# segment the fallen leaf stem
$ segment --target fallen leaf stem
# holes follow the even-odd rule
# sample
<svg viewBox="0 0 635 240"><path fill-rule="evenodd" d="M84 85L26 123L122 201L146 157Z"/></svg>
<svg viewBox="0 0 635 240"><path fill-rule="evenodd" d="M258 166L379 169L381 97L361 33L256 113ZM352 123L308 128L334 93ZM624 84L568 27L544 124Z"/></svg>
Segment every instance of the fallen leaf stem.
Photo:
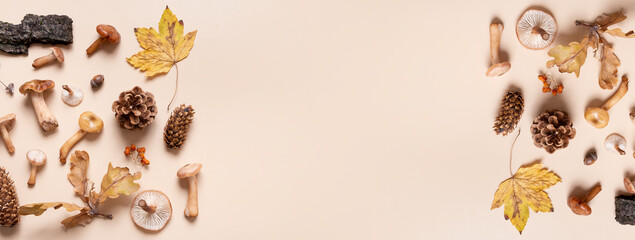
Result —
<svg viewBox="0 0 635 240"><path fill-rule="evenodd" d="M170 107L174 100L177 93L178 88L179 74L178 64L175 63L174 65L176 69L176 79L175 88L172 99L168 105L167 109L169 112L170 108Z"/></svg>
<svg viewBox="0 0 635 240"><path fill-rule="evenodd" d="M521 132L521 131L520 127L517 135L514 140L510 149L509 167L510 176L512 176L513 178L512 167L512 161L513 149L516 142Z"/></svg>

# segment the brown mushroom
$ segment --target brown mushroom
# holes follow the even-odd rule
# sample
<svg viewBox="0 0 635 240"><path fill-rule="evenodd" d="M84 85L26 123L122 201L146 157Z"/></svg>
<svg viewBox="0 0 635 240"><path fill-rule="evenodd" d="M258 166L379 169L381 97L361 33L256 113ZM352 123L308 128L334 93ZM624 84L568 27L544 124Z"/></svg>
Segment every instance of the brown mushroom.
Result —
<svg viewBox="0 0 635 240"><path fill-rule="evenodd" d="M49 54L45 56L35 59L32 65L34 68L38 68L54 60L56 60L61 63L64 62L64 55L62 51L59 47L51 47L50 50L53 51Z"/></svg>
<svg viewBox="0 0 635 240"><path fill-rule="evenodd" d="M198 216L198 208L197 185L197 181L196 176L202 168L202 164L198 163L193 163L191 164L187 164L177 171L177 175L179 179L188 178L189 188L188 198L186 208L184 212L185 216L190 217L194 217Z"/></svg>
<svg viewBox="0 0 635 240"><path fill-rule="evenodd" d="M30 176L28 181L28 185L34 185L36 181L36 177L37 167L46 164L47 158L45 153L40 150L36 149L35 149L28 151L26 155L27 158L31 164L31 169Z"/></svg>
<svg viewBox="0 0 635 240"><path fill-rule="evenodd" d="M575 214L580 215L590 215L592 211L589 205L588 206L588 202L592 200L602 189L600 184L597 184L596 186L592 188L590 192L582 199L580 199L574 196L571 196L568 200L568 205Z"/></svg>
<svg viewBox="0 0 635 240"><path fill-rule="evenodd" d="M92 43L90 47L86 49L86 53L89 55L93 54L102 44L106 40L114 44L115 44L119 43L120 39L120 35L116 29L113 26L104 24L99 24L96 28L97 33L101 36L100 37Z"/></svg>
<svg viewBox="0 0 635 240"><path fill-rule="evenodd" d="M60 149L60 154L59 159L62 164L65 164L67 156L71 148L88 133L100 133L103 128L103 123L102 119L92 112L88 111L81 114L78 122L80 129L68 140L64 144Z"/></svg>
<svg viewBox="0 0 635 240"><path fill-rule="evenodd" d="M133 200L130 212L133 222L139 227L149 231L159 231L164 228L171 218L172 208L169 198L162 192L154 190L148 190L140 193Z"/></svg>
<svg viewBox="0 0 635 240"><path fill-rule="evenodd" d="M590 107L586 109L585 114L585 119L593 126L598 129L603 128L607 126L609 121L609 117L608 110L613 106L627 93L628 89L628 84L629 80L626 76L622 76L622 81L619 87L612 97L611 97L600 107Z"/></svg>
<svg viewBox="0 0 635 240"><path fill-rule="evenodd" d="M490 43L491 65L486 72L486 76L492 77L499 76L505 73L510 69L511 65L509 62L500 62L500 42L501 34L503 30L503 24L499 23L491 23L489 28L490 34Z"/></svg>
<svg viewBox="0 0 635 240"><path fill-rule="evenodd" d="M8 132L12 129L15 123L15 121L16 115L12 113L0 118L0 134L1 134L8 152L12 154L15 152L15 148L11 140Z"/></svg>
<svg viewBox="0 0 635 240"><path fill-rule="evenodd" d="M43 93L47 90L51 89L55 87L54 81L50 80L33 80L23 84L19 89L20 93L26 95L30 95L32 102L38 121L40 125L44 131L48 131L54 129L58 127L58 123L54 115L51 113L46 104Z"/></svg>
<svg viewBox="0 0 635 240"><path fill-rule="evenodd" d="M623 180L626 191L630 193L635 193L635 186L634 186L632 181L627 177L624 177L624 180Z"/></svg>

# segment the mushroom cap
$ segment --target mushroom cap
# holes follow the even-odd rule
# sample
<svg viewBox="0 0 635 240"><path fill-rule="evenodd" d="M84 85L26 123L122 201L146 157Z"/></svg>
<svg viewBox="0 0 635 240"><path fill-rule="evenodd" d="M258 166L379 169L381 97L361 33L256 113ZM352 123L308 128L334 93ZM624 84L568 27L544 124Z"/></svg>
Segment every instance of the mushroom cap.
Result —
<svg viewBox="0 0 635 240"><path fill-rule="evenodd" d="M603 128L607 126L610 118L609 117L608 111L602 108L598 107L590 107L585 110L585 117L586 121L596 128L599 129Z"/></svg>
<svg viewBox="0 0 635 240"><path fill-rule="evenodd" d="M154 190L148 190L140 193L135 197L131 206L130 212L132 220L139 227L151 231L159 231L164 228L171 218L172 212L172 207L169 198L162 192ZM153 206L157 209L152 213L145 211L139 204L140 200L144 200L148 206Z"/></svg>
<svg viewBox="0 0 635 240"><path fill-rule="evenodd" d="M553 43L557 32L557 23L551 14L542 10L532 9L527 9L519 19L516 26L516 32L518 40L524 47L535 50L546 48Z"/></svg>
<svg viewBox="0 0 635 240"><path fill-rule="evenodd" d="M50 49L59 62L64 62L64 55L62 51L59 47L51 47Z"/></svg>
<svg viewBox="0 0 635 240"><path fill-rule="evenodd" d="M80 116L78 123L81 129L89 133L100 133L103 128L103 122L101 118L92 112L88 111L84 112Z"/></svg>
<svg viewBox="0 0 635 240"><path fill-rule="evenodd" d="M629 178L625 177L623 181L624 181L624 185L627 192L631 193L635 193L635 186L634 186L632 181Z"/></svg>
<svg viewBox="0 0 635 240"><path fill-rule="evenodd" d="M570 208L575 214L580 215L590 215L592 211L589 205L585 202L581 202L581 200L576 197L570 197L567 203Z"/></svg>
<svg viewBox="0 0 635 240"><path fill-rule="evenodd" d="M16 115L13 113L11 113L1 118L0 119L0 126L5 126L6 130L9 131L12 129L15 123Z"/></svg>
<svg viewBox="0 0 635 240"><path fill-rule="evenodd" d="M36 93L42 93L47 90L55 87L55 85L54 81L50 80L33 80L25 83L19 88L20 93L23 94L27 94L35 92Z"/></svg>
<svg viewBox="0 0 635 240"><path fill-rule="evenodd" d="M177 175L179 178L185 178L193 176L197 174L198 174L202 167L202 164L200 163L192 163L184 165L182 168L181 168L178 170Z"/></svg>
<svg viewBox="0 0 635 240"><path fill-rule="evenodd" d="M502 62L500 63L494 64L489 67L486 73L487 76L492 77L499 76L505 73L510 69L511 65L509 62Z"/></svg>
<svg viewBox="0 0 635 240"><path fill-rule="evenodd" d="M120 39L120 35L118 32L113 26L104 24L101 24L96 27L96 30L98 33L102 38L106 38L109 42L114 43L118 43Z"/></svg>
<svg viewBox="0 0 635 240"><path fill-rule="evenodd" d="M27 158L31 164L36 166L40 166L45 164L47 160L47 158L46 154L42 151L38 149L31 149L33 150L29 150L26 155Z"/></svg>
<svg viewBox="0 0 635 240"><path fill-rule="evenodd" d="M616 133L614 133L610 135L605 139L605 149L610 152L617 153L621 155L625 155L626 145L626 141L623 136L620 135ZM618 149L622 150L621 153Z"/></svg>
<svg viewBox="0 0 635 240"><path fill-rule="evenodd" d="M83 101L83 91L80 89L76 87L65 85L61 86L63 88L61 96L63 102L71 106L75 106L79 104ZM70 94L70 92L65 88L70 88L73 93L74 94Z"/></svg>

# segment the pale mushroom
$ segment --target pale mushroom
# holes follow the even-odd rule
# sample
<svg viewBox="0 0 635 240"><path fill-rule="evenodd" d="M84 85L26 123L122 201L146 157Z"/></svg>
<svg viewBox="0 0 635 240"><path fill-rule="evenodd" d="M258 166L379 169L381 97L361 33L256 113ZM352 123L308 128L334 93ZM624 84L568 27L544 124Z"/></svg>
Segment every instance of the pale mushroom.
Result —
<svg viewBox="0 0 635 240"><path fill-rule="evenodd" d="M35 59L32 65L34 68L38 68L52 61L56 60L61 63L64 62L64 55L62 51L59 47L51 47L50 50L53 51L49 54L45 56Z"/></svg>
<svg viewBox="0 0 635 240"><path fill-rule="evenodd" d="M30 176L28 181L28 185L34 185L36 181L36 177L37 167L46 164L47 158L46 154L40 150L36 149L35 149L28 151L26 155L27 158L31 164L31 169Z"/></svg>
<svg viewBox="0 0 635 240"><path fill-rule="evenodd" d="M148 190L140 193L134 198L130 212L133 222L140 228L150 231L159 231L164 228L171 218L172 208L169 198L162 192L154 190Z"/></svg>
<svg viewBox="0 0 635 240"><path fill-rule="evenodd" d="M9 153L12 154L15 152L15 148L11 140L8 132L12 129L15 123L16 115L12 113L0 118L0 134L2 137L4 141L6 147Z"/></svg>
<svg viewBox="0 0 635 240"><path fill-rule="evenodd" d="M606 102L600 107L590 107L586 109L585 114L585 119L593 126L598 129L604 128L608 125L609 121L609 117L608 110L613 106L627 93L628 89L628 84L629 80L626 76L622 76L622 81L619 87L612 97L606 100Z"/></svg>
<svg viewBox="0 0 635 240"><path fill-rule="evenodd" d="M620 135L616 133L614 133L610 135L605 139L605 149L610 152L617 153L621 155L625 155L626 154L625 149L626 151L626 141L623 136Z"/></svg>
<svg viewBox="0 0 635 240"><path fill-rule="evenodd" d="M80 115L78 123L80 128L70 139L66 141L60 149L60 154L59 159L62 164L66 163L66 159L69 152L72 147L88 133L100 133L103 128L103 123L102 119L92 112L88 111Z"/></svg>
<svg viewBox="0 0 635 240"><path fill-rule="evenodd" d="M191 164L187 164L177 171L177 175L179 179L188 178L189 188L187 203L186 208L184 212L185 216L190 217L194 217L198 216L198 208L197 185L197 181L196 176L202 168L202 164L198 163L193 163Z"/></svg>
<svg viewBox="0 0 635 240"><path fill-rule="evenodd" d="M486 72L486 76L492 77L499 76L505 73L510 69L511 65L509 62L500 62L500 44L501 34L503 30L503 24L499 23L491 23L489 28L490 34L490 49L491 65Z"/></svg>
<svg viewBox="0 0 635 240"><path fill-rule="evenodd" d="M54 115L50 111L45 102L43 93L47 90L51 89L55 87L54 81L50 80L33 80L23 84L19 89L20 93L25 95L29 95L31 99L38 121L40 125L44 131L48 131L54 129L58 127L58 123Z"/></svg>
<svg viewBox="0 0 635 240"><path fill-rule="evenodd" d="M64 103L71 106L75 106L80 104L83 100L83 91L79 88L66 85L62 85L63 90L61 96L62 99Z"/></svg>
<svg viewBox="0 0 635 240"><path fill-rule="evenodd" d="M518 21L516 27L516 32L518 40L524 47L535 50L546 48L553 43L557 32L557 25L555 20L552 15L544 11L534 9L530 9L525 11Z"/></svg>

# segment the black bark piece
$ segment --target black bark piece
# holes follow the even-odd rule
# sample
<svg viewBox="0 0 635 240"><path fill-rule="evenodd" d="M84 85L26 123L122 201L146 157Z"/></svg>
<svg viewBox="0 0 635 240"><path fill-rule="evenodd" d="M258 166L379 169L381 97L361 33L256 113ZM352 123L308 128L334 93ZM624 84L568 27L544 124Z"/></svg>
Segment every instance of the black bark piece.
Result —
<svg viewBox="0 0 635 240"><path fill-rule="evenodd" d="M73 20L69 17L65 15L43 15L26 14L20 24L13 24L4 22L0 22L0 51L12 54L28 54L28 47L33 43L56 44L62 44L66 45L73 42L72 27Z"/></svg>
<svg viewBox="0 0 635 240"><path fill-rule="evenodd" d="M615 220L623 225L635 225L635 196L629 196L621 195L615 197L615 207L616 215Z"/></svg>

